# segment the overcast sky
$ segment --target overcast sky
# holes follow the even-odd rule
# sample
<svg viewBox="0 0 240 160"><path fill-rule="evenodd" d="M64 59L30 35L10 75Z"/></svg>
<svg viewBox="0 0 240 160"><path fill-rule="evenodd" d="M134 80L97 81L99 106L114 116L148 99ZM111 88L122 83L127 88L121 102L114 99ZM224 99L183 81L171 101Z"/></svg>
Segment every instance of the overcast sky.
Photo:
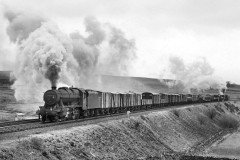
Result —
<svg viewBox="0 0 240 160"><path fill-rule="evenodd" d="M83 20L87 15L95 16L99 21L103 22L110 23L123 31L129 39L135 39L136 45L137 60L134 65L131 75L136 76L144 76L161 78L161 75L166 76L162 78L168 78L164 73L167 69L169 56L176 56L181 57L186 63L190 63L200 57L205 57L209 63L215 70L214 76L221 78L225 81L230 80L231 82L240 83L240 69L239 65L240 57L240 1L236 0L20 0L0 0L1 3L6 7L29 11L42 15L57 23L63 32L69 33L75 30L77 31L84 32Z"/></svg>

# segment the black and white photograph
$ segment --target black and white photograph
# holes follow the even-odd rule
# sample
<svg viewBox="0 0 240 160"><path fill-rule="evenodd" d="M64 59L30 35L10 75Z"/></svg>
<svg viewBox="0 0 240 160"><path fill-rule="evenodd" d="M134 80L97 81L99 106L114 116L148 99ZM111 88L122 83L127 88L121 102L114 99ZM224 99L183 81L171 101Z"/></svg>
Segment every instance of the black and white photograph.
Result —
<svg viewBox="0 0 240 160"><path fill-rule="evenodd" d="M231 160L240 159L240 4L240 0L0 0L0 160L180 160Z"/></svg>

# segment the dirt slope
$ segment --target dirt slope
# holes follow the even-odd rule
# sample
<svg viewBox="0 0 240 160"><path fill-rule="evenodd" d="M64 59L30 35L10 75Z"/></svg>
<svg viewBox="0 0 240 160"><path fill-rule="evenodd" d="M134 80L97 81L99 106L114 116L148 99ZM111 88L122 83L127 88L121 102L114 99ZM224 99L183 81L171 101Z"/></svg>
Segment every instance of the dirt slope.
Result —
<svg viewBox="0 0 240 160"><path fill-rule="evenodd" d="M0 159L85 159L160 159L165 157L167 159L186 159L181 154L192 154L197 153L196 148L208 139L219 133L223 133L231 128L238 128L238 103L216 103L214 104L192 106L176 110L176 109L169 111L155 112L145 115L106 122L102 122L97 124L77 127L70 129L51 132L45 134L35 135L29 138L15 142L17 144L13 147L8 147L0 149ZM230 123L225 123L228 119Z"/></svg>

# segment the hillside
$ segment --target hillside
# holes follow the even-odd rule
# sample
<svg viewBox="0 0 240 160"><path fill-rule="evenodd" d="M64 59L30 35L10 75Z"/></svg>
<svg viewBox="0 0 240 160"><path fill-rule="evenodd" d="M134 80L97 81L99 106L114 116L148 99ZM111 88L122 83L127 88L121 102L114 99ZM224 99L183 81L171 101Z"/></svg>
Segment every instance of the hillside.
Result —
<svg viewBox="0 0 240 160"><path fill-rule="evenodd" d="M122 92L128 92L130 91L138 93L146 92L159 93L182 93L183 91L183 87L182 89L180 85L180 81L175 80L163 79L150 78L140 77L127 77L117 76L101 75L99 79L100 79L100 89L105 91Z"/></svg>
<svg viewBox="0 0 240 160"><path fill-rule="evenodd" d="M227 87L226 94L230 95L230 99L233 100L240 100L240 85L236 84L227 84Z"/></svg>
<svg viewBox="0 0 240 160"><path fill-rule="evenodd" d="M140 115L134 115L129 118L124 118L111 120L107 120L103 122L97 122L58 130L47 131L43 130L35 131L36 134L22 139L17 139L8 143L1 144L0 155L0 159L28 159L29 157L33 159L83 159L87 160L124 159L137 159L141 160L160 159L185 159L187 156L189 159L200 158L195 155L200 155L204 149L210 145L216 140L228 133L231 128L238 128L239 113L239 103L216 103L214 104L196 105L178 109L171 109L163 111L158 111Z"/></svg>

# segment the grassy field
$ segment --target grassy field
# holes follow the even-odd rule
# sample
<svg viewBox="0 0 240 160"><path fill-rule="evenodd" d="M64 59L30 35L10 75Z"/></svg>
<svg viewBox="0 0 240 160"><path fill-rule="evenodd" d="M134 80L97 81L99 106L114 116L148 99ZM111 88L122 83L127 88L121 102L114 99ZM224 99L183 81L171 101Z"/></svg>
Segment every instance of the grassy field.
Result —
<svg viewBox="0 0 240 160"><path fill-rule="evenodd" d="M3 112L5 111L0 111L0 122L8 121L12 121L15 120L16 114L7 112L8 111Z"/></svg>
<svg viewBox="0 0 240 160"><path fill-rule="evenodd" d="M5 88L0 88L0 122L14 120L16 114L10 111L7 111L7 104L11 103L16 102L16 100L14 96L14 90Z"/></svg>
<svg viewBox="0 0 240 160"><path fill-rule="evenodd" d="M240 158L240 133L239 131L229 136L225 139L212 148L209 155L216 156L226 156L232 158Z"/></svg>
<svg viewBox="0 0 240 160"><path fill-rule="evenodd" d="M0 105L1 107L4 106L9 103L13 103L17 101L16 100L14 96L14 90L10 89L6 89L2 88L0 90Z"/></svg>

